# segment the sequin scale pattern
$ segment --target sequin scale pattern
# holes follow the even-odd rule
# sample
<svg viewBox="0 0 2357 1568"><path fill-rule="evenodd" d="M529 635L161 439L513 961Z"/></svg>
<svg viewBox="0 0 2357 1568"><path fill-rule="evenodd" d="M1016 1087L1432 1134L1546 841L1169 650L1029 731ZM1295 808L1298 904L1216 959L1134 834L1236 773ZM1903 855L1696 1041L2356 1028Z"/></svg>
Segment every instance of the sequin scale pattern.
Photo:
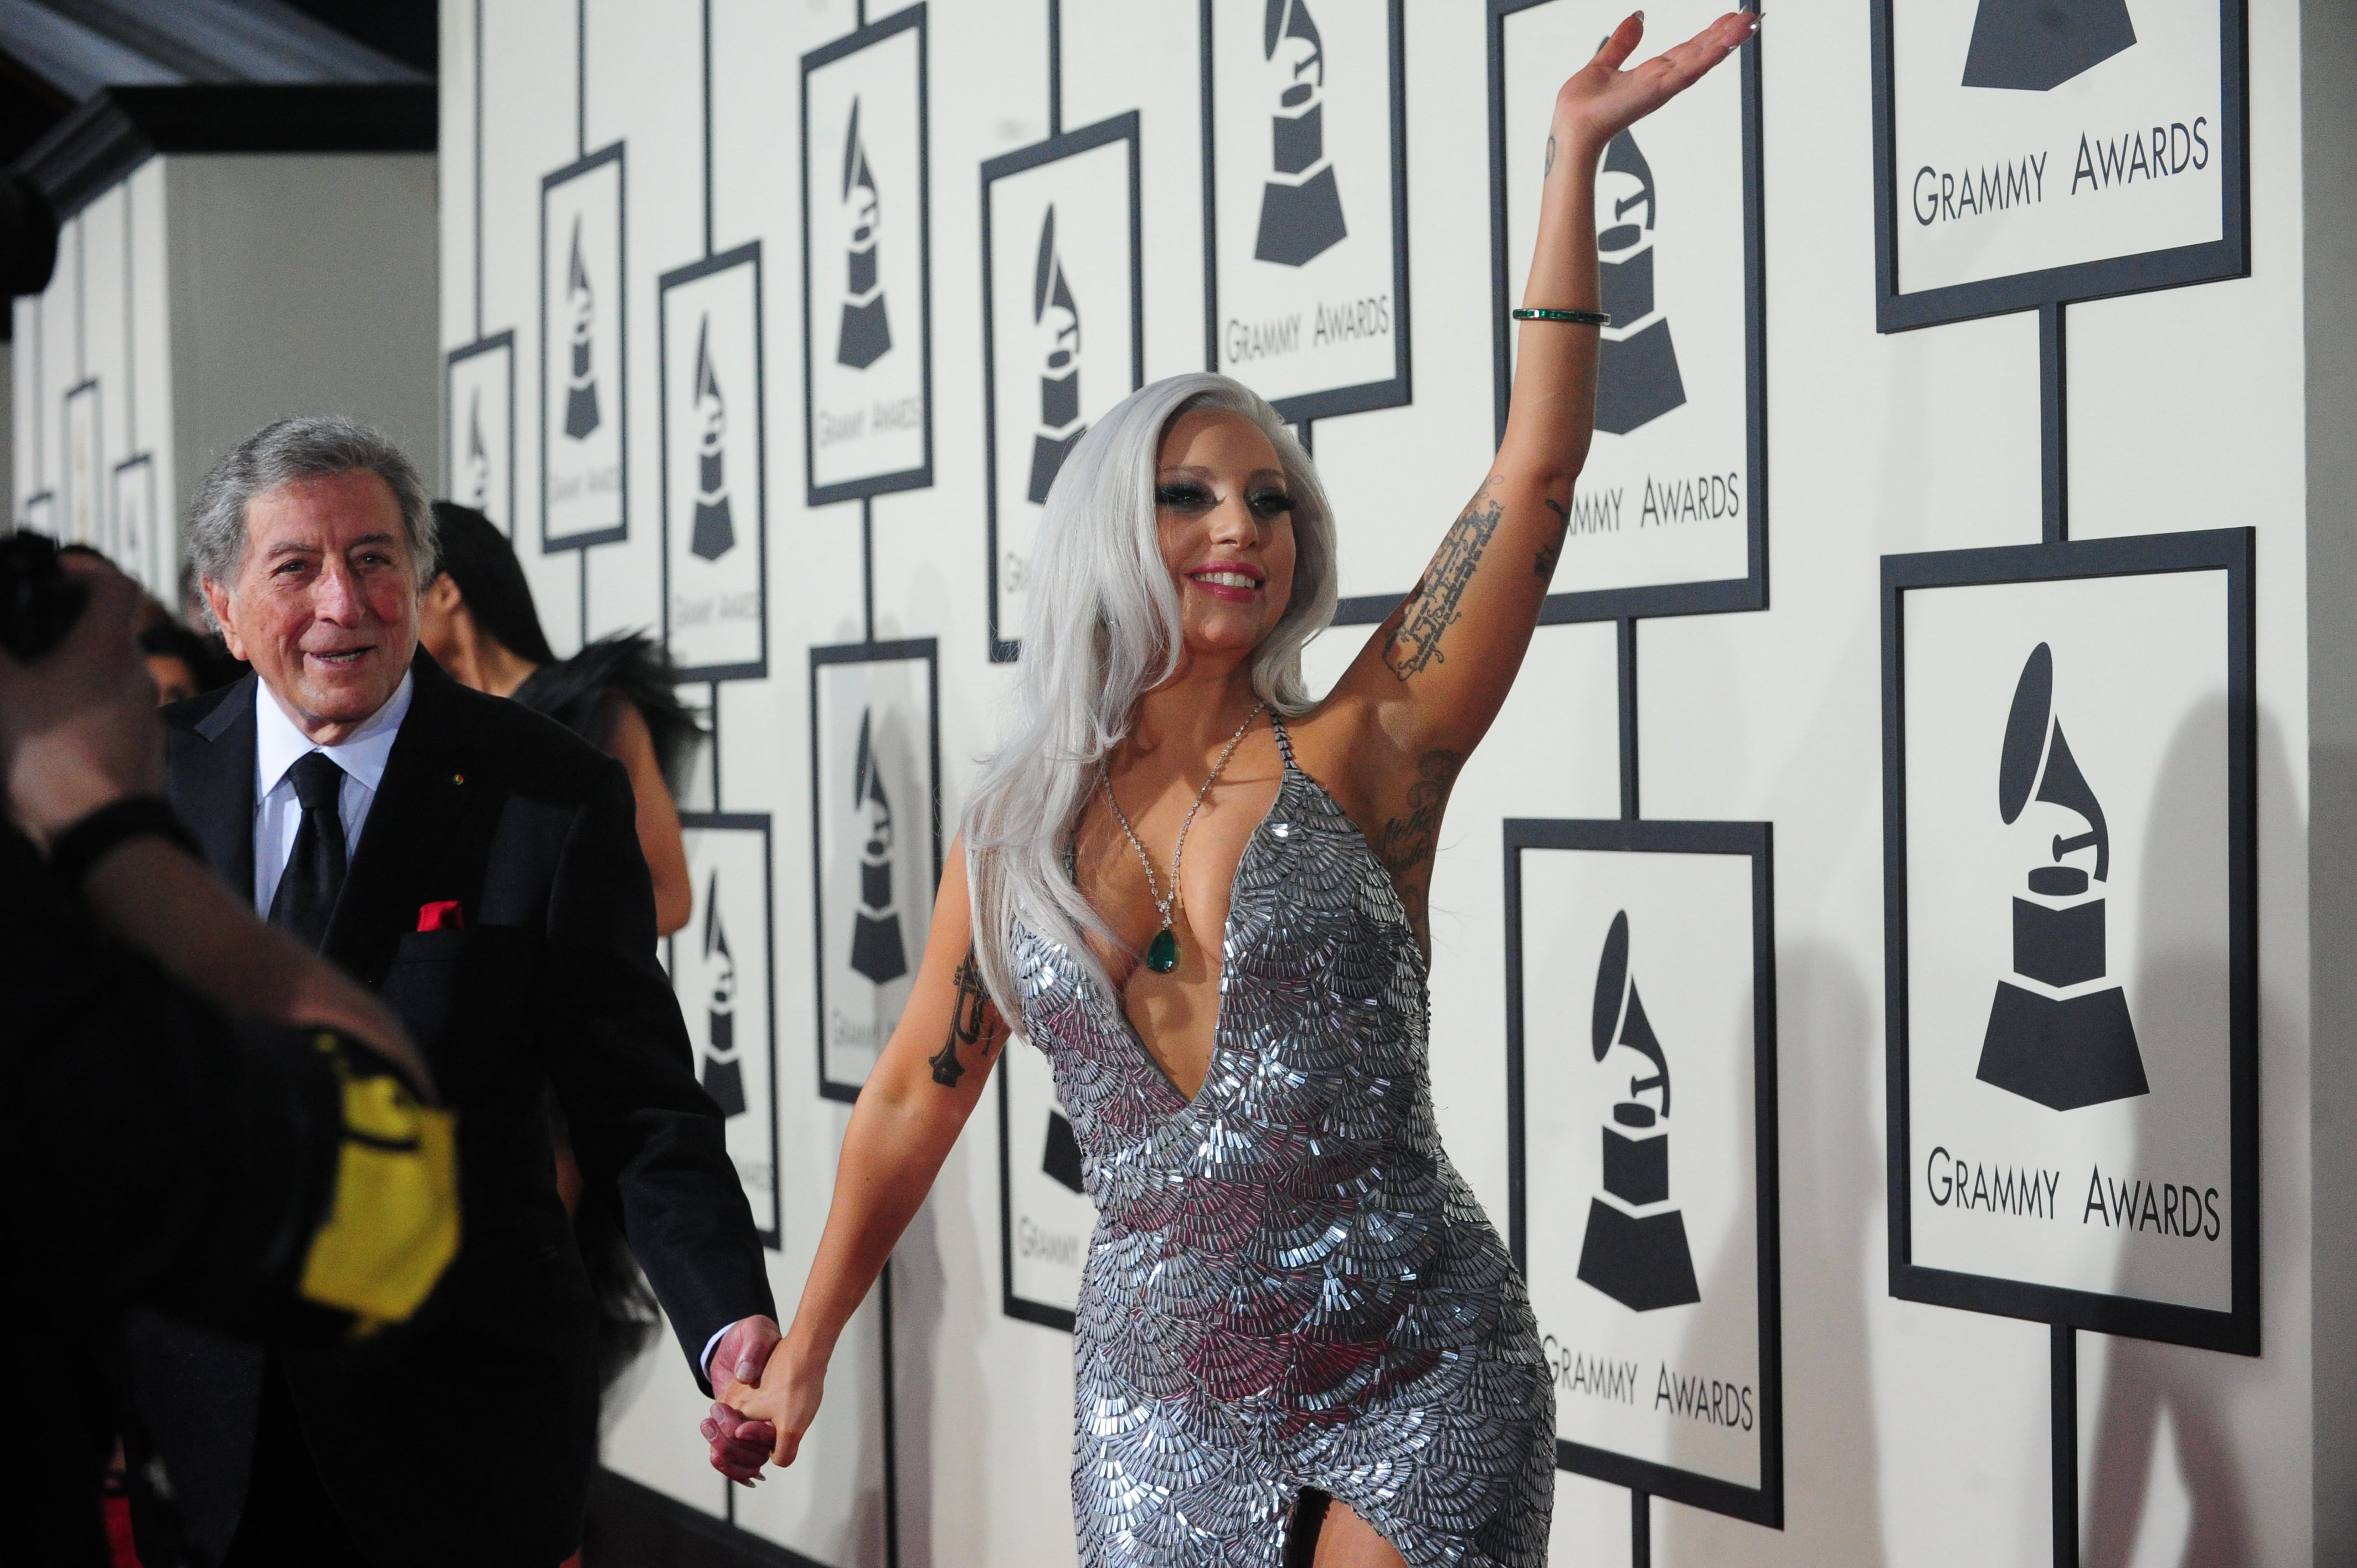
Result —
<svg viewBox="0 0 2357 1568"><path fill-rule="evenodd" d="M1553 1391L1523 1285L1501 1241L1440 1146L1428 1088L1426 965L1390 876L1350 818L1297 766L1280 725L1285 772L1276 800L1239 860L1222 952L1222 1000L1207 1079L1190 1103L1147 1054L1123 1011L1064 948L1017 927L1012 945L1028 1036L1047 1056L1082 1154L1087 1189L1099 1213L1077 1310L1074 1506L1081 1560L1089 1568L1281 1568L1289 1514L1304 1487L1323 1489L1355 1510L1415 1567L1536 1568L1545 1558L1555 1467Z"/></svg>

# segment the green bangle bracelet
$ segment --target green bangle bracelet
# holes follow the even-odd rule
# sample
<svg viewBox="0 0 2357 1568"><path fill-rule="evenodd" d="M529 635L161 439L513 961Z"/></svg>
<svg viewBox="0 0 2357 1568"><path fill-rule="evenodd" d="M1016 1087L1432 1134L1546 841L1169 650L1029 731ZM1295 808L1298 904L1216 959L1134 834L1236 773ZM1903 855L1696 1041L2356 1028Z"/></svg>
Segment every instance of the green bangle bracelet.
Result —
<svg viewBox="0 0 2357 1568"><path fill-rule="evenodd" d="M1608 314L1595 311L1518 307L1511 311L1511 317L1515 320L1540 320L1603 327L1611 326L1611 318Z"/></svg>

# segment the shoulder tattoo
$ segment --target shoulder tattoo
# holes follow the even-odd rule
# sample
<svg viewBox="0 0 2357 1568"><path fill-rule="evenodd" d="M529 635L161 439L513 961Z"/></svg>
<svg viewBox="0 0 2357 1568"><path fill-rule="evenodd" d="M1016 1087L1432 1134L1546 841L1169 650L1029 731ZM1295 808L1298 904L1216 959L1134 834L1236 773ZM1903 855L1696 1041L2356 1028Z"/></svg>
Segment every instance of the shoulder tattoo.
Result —
<svg viewBox="0 0 2357 1568"><path fill-rule="evenodd" d="M948 1034L939 1052L929 1059L934 1082L945 1088L954 1088L968 1069L959 1057L960 1046L977 1047L977 1065L986 1061L990 1050L987 1009L992 1005L971 948L955 971L953 1008Z"/></svg>

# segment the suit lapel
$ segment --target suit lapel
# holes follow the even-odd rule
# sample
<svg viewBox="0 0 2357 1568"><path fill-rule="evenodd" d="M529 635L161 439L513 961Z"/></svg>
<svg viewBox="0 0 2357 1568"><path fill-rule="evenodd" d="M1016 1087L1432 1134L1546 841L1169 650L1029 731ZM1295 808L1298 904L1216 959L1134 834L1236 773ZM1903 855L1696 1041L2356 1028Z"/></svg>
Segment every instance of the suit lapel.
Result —
<svg viewBox="0 0 2357 1568"><path fill-rule="evenodd" d="M421 651L414 666L414 684L411 708L402 723L325 938L323 952L371 985L381 983L401 934L412 929L420 878L435 875L441 863L435 847L445 843L464 798L463 772L449 704L451 680Z"/></svg>
<svg viewBox="0 0 2357 1568"><path fill-rule="evenodd" d="M252 899L254 882L253 820L256 742L256 677L250 673L229 688L216 706L193 726L194 741L177 736L169 778L173 804L195 834L209 863L244 902Z"/></svg>

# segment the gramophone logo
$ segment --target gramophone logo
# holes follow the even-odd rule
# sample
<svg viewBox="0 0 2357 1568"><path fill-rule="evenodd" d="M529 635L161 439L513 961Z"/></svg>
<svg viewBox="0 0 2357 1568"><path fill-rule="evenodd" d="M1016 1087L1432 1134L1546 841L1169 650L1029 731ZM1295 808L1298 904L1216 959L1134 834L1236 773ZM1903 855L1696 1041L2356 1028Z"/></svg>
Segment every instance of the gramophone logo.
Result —
<svg viewBox="0 0 2357 1568"><path fill-rule="evenodd" d="M2126 0L1980 0L1962 81L1963 86L2034 91L2050 91L2130 48L2137 41Z"/></svg>
<svg viewBox="0 0 2357 1568"><path fill-rule="evenodd" d="M571 369L568 380L565 435L576 441L583 440L600 424L599 402L592 362L595 304L582 253L582 219L576 213L572 231L566 288L571 315Z"/></svg>
<svg viewBox="0 0 2357 1568"><path fill-rule="evenodd" d="M1650 1026L1631 972L1629 920L1624 910L1614 917L1600 958L1593 1010L1592 1045L1595 1060L1605 1063L1617 1047L1640 1058L1652 1071L1631 1078L1627 1098L1612 1106L1611 1123L1601 1130L1603 1192L1592 1198L1577 1277L1639 1313L1700 1300L1682 1213L1669 1203L1668 1123L1672 1104L1670 1075L1663 1050ZM1657 1095L1655 1105L1640 1097Z"/></svg>
<svg viewBox="0 0 2357 1568"><path fill-rule="evenodd" d="M1608 145L1598 178L1598 243L1602 306L1613 323L1601 330L1595 428L1617 435L1627 435L1685 403L1686 398L1668 321L1658 308L1655 295L1655 233L1657 196L1652 170L1631 134L1624 129Z"/></svg>
<svg viewBox="0 0 2357 1568"><path fill-rule="evenodd" d="M1052 1104L1049 1111L1041 1169L1043 1174L1077 1195L1084 1191L1082 1155L1071 1123L1060 1104Z"/></svg>
<svg viewBox="0 0 2357 1568"><path fill-rule="evenodd" d="M700 322L694 369L694 409L698 430L698 484L694 503L689 546L692 554L705 561L716 561L734 548L736 539L725 472L725 446L727 426L726 410L709 356L709 312Z"/></svg>
<svg viewBox="0 0 2357 1568"><path fill-rule="evenodd" d="M487 511L490 488L490 458L481 424L480 390L479 385L470 391L468 439L465 464L467 502L478 510Z"/></svg>
<svg viewBox="0 0 2357 1568"><path fill-rule="evenodd" d="M2018 680L2004 737L1998 778L2000 816L2007 825L2017 823L2032 800L2059 807L2083 820L2086 831L2051 837L2050 860L2028 871L2027 892L2012 898L2014 974L1997 983L1976 1075L1980 1080L2060 1111L2145 1095L2149 1090L2123 987L2102 984L2106 973L2105 900L2089 884L2108 882L2109 836L2104 812L2070 749L2053 708L2053 658L2049 645L2040 642L2030 653ZM2093 851L2093 867L2069 860Z"/></svg>
<svg viewBox="0 0 2357 1568"><path fill-rule="evenodd" d="M859 900L850 956L850 968L880 986L909 972L905 947L894 891L895 820L871 745L871 711L864 711L857 749L854 806L862 822Z"/></svg>
<svg viewBox="0 0 2357 1568"><path fill-rule="evenodd" d="M1320 35L1304 0L1266 0L1263 54L1270 66L1276 102L1272 120L1272 167L1265 187L1254 253L1257 260L1300 267L1339 242L1348 235L1333 169L1324 146L1325 59Z"/></svg>
<svg viewBox="0 0 2357 1568"><path fill-rule="evenodd" d="M702 944L704 957L713 971L712 987L707 1004L707 1048L702 1064L701 1081L726 1118L742 1114L748 1108L734 1033L737 980L736 968L721 920L716 868L708 881Z"/></svg>
<svg viewBox="0 0 2357 1568"><path fill-rule="evenodd" d="M1044 503L1056 474L1086 428L1080 411L1081 334L1077 310L1056 244L1056 213L1051 203L1043 220L1035 274L1034 311L1036 339L1041 347L1040 417L1035 438L1028 496L1034 504Z"/></svg>
<svg viewBox="0 0 2357 1568"><path fill-rule="evenodd" d="M888 351L892 345L877 259L878 197L860 129L860 104L854 97L846 136L841 199L847 226L846 298L842 311L837 362L848 367L864 371Z"/></svg>

